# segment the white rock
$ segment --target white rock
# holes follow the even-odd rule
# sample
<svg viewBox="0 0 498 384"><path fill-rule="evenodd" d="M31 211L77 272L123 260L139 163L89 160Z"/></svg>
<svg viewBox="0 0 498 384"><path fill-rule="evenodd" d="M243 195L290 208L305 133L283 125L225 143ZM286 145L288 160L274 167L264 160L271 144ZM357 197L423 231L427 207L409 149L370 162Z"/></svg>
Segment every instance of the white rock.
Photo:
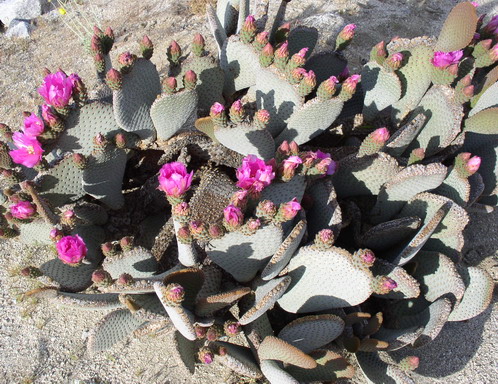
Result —
<svg viewBox="0 0 498 384"><path fill-rule="evenodd" d="M9 27L6 33L6 37L13 38L11 37L20 38L29 38L30 36L31 31L33 30L33 26L26 20L24 20L14 19L9 25Z"/></svg>
<svg viewBox="0 0 498 384"><path fill-rule="evenodd" d="M52 9L52 5L46 0L6 0L0 3L0 19L4 25L8 25L15 19L27 19L27 20L35 18L48 11Z"/></svg>

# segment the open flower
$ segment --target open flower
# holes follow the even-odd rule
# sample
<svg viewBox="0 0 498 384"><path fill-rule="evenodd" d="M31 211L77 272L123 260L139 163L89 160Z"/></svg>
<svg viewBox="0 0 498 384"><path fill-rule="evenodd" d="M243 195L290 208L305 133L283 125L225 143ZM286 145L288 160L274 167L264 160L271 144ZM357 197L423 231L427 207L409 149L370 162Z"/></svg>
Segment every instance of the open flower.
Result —
<svg viewBox="0 0 498 384"><path fill-rule="evenodd" d="M19 132L15 132L12 138L14 143L18 149L10 151L9 153L14 162L18 164L21 164L29 168L32 168L40 162L42 158L42 153L44 152L39 141L35 138Z"/></svg>
<svg viewBox="0 0 498 384"><path fill-rule="evenodd" d="M45 99L46 103L51 105L57 108L63 108L68 105L70 99L72 94L73 86L73 80L69 78L61 71L54 74L50 74L45 77L43 85L38 89L39 94Z"/></svg>
<svg viewBox="0 0 498 384"><path fill-rule="evenodd" d="M250 192L260 192L267 186L268 186L275 177L275 173L272 166L267 164L262 160L253 155L249 155L244 158L241 167L237 168L236 175L238 181L235 185Z"/></svg>
<svg viewBox="0 0 498 384"><path fill-rule="evenodd" d="M224 217L225 221L229 228L234 229L239 227L242 225L244 218L243 214L240 208L237 207L232 204L229 204L224 210Z"/></svg>
<svg viewBox="0 0 498 384"><path fill-rule="evenodd" d="M449 52L445 52L439 51L435 52L431 62L435 67L440 68L446 68L453 64L457 64L463 56L463 50L459 50L457 51Z"/></svg>
<svg viewBox="0 0 498 384"><path fill-rule="evenodd" d="M76 265L80 263L85 257L88 251L84 241L78 234L73 236L67 236L63 237L57 242L56 247L58 254L59 259L63 262L70 265Z"/></svg>
<svg viewBox="0 0 498 384"><path fill-rule="evenodd" d="M11 213L14 218L21 219L27 219L31 217L35 214L36 210L36 207L28 201L20 201L16 204L14 204L9 207Z"/></svg>
<svg viewBox="0 0 498 384"><path fill-rule="evenodd" d="M179 162L166 163L160 170L159 179L159 189L165 192L168 196L177 198L181 196L190 189L190 188L194 171L187 173L187 168L183 163Z"/></svg>
<svg viewBox="0 0 498 384"><path fill-rule="evenodd" d="M32 112L30 116L25 118L24 121L24 130L23 128L24 133L28 136L35 137L43 133L44 131L44 124L42 120L36 115Z"/></svg>
<svg viewBox="0 0 498 384"><path fill-rule="evenodd" d="M292 200L286 203L281 204L279 210L278 214L282 216L283 221L285 221L293 219L301 209L301 206L299 202L298 202L296 198L293 198Z"/></svg>

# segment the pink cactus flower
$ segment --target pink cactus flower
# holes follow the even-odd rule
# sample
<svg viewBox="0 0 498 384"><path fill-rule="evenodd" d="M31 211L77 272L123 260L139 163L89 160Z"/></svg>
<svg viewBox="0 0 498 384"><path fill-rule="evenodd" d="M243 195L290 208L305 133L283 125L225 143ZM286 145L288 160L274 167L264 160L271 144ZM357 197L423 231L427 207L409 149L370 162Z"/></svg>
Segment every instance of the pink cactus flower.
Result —
<svg viewBox="0 0 498 384"><path fill-rule="evenodd" d="M31 137L19 132L15 132L12 138L14 143L18 149L10 151L9 153L14 162L18 164L21 164L29 168L32 168L39 163L42 159L42 154L44 151L41 146L40 142L35 138Z"/></svg>
<svg viewBox="0 0 498 384"><path fill-rule="evenodd" d="M224 218L227 224L231 227L236 228L243 224L243 214L240 208L237 207L232 204L229 204L224 210Z"/></svg>
<svg viewBox="0 0 498 384"><path fill-rule="evenodd" d="M215 102L210 109L211 116L216 116L222 114L225 110L225 108L221 103Z"/></svg>
<svg viewBox="0 0 498 384"><path fill-rule="evenodd" d="M301 209L301 205L300 204L295 197L292 200L288 202L281 205L279 210L285 220L290 220L294 218Z"/></svg>
<svg viewBox="0 0 498 384"><path fill-rule="evenodd" d="M295 169L303 162L301 158L298 156L290 156L282 162L281 168L281 172L284 179L290 179L294 176L295 172Z"/></svg>
<svg viewBox="0 0 498 384"><path fill-rule="evenodd" d="M166 195L177 198L181 196L190 189L190 188L194 171L187 173L187 168L183 163L177 162L171 162L173 163L168 163L162 166L159 173L159 189L166 193Z"/></svg>
<svg viewBox="0 0 498 384"><path fill-rule="evenodd" d="M16 204L14 204L9 207L10 211L10 212L14 218L21 219L21 220L30 218L34 215L36 211L36 207L31 203L27 201L20 201Z"/></svg>
<svg viewBox="0 0 498 384"><path fill-rule="evenodd" d="M54 74L50 74L45 77L43 85L38 89L39 94L44 98L46 103L51 105L57 108L63 108L68 105L70 99L72 94L73 86L73 81L69 78L61 71Z"/></svg>
<svg viewBox="0 0 498 384"><path fill-rule="evenodd" d="M45 104L41 106L42 110L42 117L45 122L51 127L58 123L59 121L58 117L53 113L50 106L46 104Z"/></svg>
<svg viewBox="0 0 498 384"><path fill-rule="evenodd" d="M62 238L57 242L56 247L58 254L59 259L63 262L70 265L76 265L80 263L85 257L88 251L84 241L78 234L73 236L66 236Z"/></svg>
<svg viewBox="0 0 498 384"><path fill-rule="evenodd" d="M262 160L253 155L249 155L243 159L241 167L238 168L236 172L236 176L238 180L237 187L247 190L250 192L260 192L267 186L268 186L275 177L275 173L272 166L267 164Z"/></svg>
<svg viewBox="0 0 498 384"><path fill-rule="evenodd" d="M68 78L71 82L73 88L74 88L78 85L77 84L82 82L81 78L76 73L72 73Z"/></svg>
<svg viewBox="0 0 498 384"><path fill-rule="evenodd" d="M495 15L488 23L484 28L484 31L489 34L494 34L498 33L498 15Z"/></svg>
<svg viewBox="0 0 498 384"><path fill-rule="evenodd" d="M463 50L457 50L459 51L447 52L443 52L439 51L435 52L431 62L435 67L440 68L446 68L453 64L457 64L463 56Z"/></svg>
<svg viewBox="0 0 498 384"><path fill-rule="evenodd" d="M319 169L324 167L325 165L326 167L326 171L325 169L324 174L328 175L332 175L336 172L337 168L337 163L331 159L331 158L330 154L321 152L320 150L317 150L316 155L317 159L321 159L322 160L318 165Z"/></svg>
<svg viewBox="0 0 498 384"><path fill-rule="evenodd" d="M35 137L43 133L44 131L44 124L42 120L37 116L33 113L32 112L30 116L25 118L24 121L24 130L23 128L24 133L28 136Z"/></svg>

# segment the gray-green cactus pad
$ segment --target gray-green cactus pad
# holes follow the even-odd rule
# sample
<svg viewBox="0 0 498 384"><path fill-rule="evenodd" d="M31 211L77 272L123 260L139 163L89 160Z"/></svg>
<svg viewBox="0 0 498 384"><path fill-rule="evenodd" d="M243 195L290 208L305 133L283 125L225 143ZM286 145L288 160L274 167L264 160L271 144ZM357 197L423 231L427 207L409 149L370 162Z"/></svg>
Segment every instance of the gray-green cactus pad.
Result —
<svg viewBox="0 0 498 384"><path fill-rule="evenodd" d="M41 244L48 245L53 244L50 236L50 232L53 228L52 226L46 223L43 219L39 219L29 223L24 223L18 227L20 227L20 236L19 238L22 243L31 245L36 244Z"/></svg>
<svg viewBox="0 0 498 384"><path fill-rule="evenodd" d="M479 112L484 110L490 108L498 107L498 82L496 82L485 90L473 108L469 111L469 117L473 116Z"/></svg>
<svg viewBox="0 0 498 384"><path fill-rule="evenodd" d="M320 251L310 246L300 248L288 265L288 274L292 279L290 287L278 302L284 310L294 313L305 313L360 304L368 298L372 292L370 285L372 276L368 270L356 268L353 262L351 254L343 249L334 247L326 251ZM350 290L350 281L355 281L355 290Z"/></svg>
<svg viewBox="0 0 498 384"><path fill-rule="evenodd" d="M306 353L311 352L331 342L341 335L344 329L344 322L340 317L333 315L326 314L324 315L318 315L306 316L293 321L283 328L278 335L279 338L293 345Z"/></svg>
<svg viewBox="0 0 498 384"><path fill-rule="evenodd" d="M238 18L239 4L239 0L218 0L216 6L216 14L220 22L227 34L231 34L236 32L237 22Z"/></svg>
<svg viewBox="0 0 498 384"><path fill-rule="evenodd" d="M83 310L105 310L121 308L123 306L118 299L118 294L85 294L79 293L57 292L57 295L50 300L55 304L62 307L75 308Z"/></svg>
<svg viewBox="0 0 498 384"><path fill-rule="evenodd" d="M266 379L267 379L273 384L299 384L299 381L294 378L288 373L283 369L283 365L279 361L273 360L262 360L260 363L260 367Z"/></svg>
<svg viewBox="0 0 498 384"><path fill-rule="evenodd" d="M313 199L313 206L307 210L306 215L309 223L308 226L309 237L312 238L321 230L325 228L332 229L335 237L337 237L341 228L342 222L342 213L337 198L336 192L331 181L329 180L319 180L312 185L308 190L308 192Z"/></svg>
<svg viewBox="0 0 498 384"><path fill-rule="evenodd" d="M342 111L344 102L337 98L333 98L328 100L321 100L316 98L306 102L301 108L296 108L291 117L287 120L287 125L276 138L277 145L282 143L285 139L289 142L294 141L300 145L307 142L322 133L329 128Z"/></svg>
<svg viewBox="0 0 498 384"><path fill-rule="evenodd" d="M40 268L43 274L55 281L59 284L62 290L69 292L78 292L84 290L89 287L92 283L91 277L93 272L97 267L95 264L81 264L75 267L64 263L57 258L49 261L41 265Z"/></svg>
<svg viewBox="0 0 498 384"><path fill-rule="evenodd" d="M397 157L401 155L415 138L425 124L427 118L425 114L419 112L413 119L409 120L406 124L402 126L391 136L386 145L386 152L395 157Z"/></svg>
<svg viewBox="0 0 498 384"><path fill-rule="evenodd" d="M105 237L105 232L103 228L98 226L90 225L92 226L77 226L71 231L71 235L78 234L84 241L87 247L88 251L85 259L90 262L96 264L100 263L102 259L101 245L104 241Z"/></svg>
<svg viewBox="0 0 498 384"><path fill-rule="evenodd" d="M387 363L382 360L377 353L357 352L356 356L359 366L368 382L372 384L415 384L415 382L400 369L393 365Z"/></svg>
<svg viewBox="0 0 498 384"><path fill-rule="evenodd" d="M413 343L421 334L424 328L415 326L414 327L403 329L393 329L381 327L373 336L377 339L389 343L389 345L385 351L394 351L402 348L408 345Z"/></svg>
<svg viewBox="0 0 498 384"><path fill-rule="evenodd" d="M359 242L362 247L369 248L377 251L384 251L389 249L393 246L400 243L409 237L414 235L416 230L421 226L421 219L417 217L403 217L405 218L396 219L379 224L371 228L361 235Z"/></svg>
<svg viewBox="0 0 498 384"><path fill-rule="evenodd" d="M250 349L246 347L222 341L218 341L214 343L217 347L225 348L226 354L222 355L216 355L215 360L229 368L240 375L252 378L253 379L257 379L262 377L262 373Z"/></svg>
<svg viewBox="0 0 498 384"><path fill-rule="evenodd" d="M330 381L335 381L342 378L346 379L348 378L352 378L355 372L353 367L341 355L329 350L317 350L310 353L310 356L315 359L318 367L311 369L305 369L294 366L288 366L287 371L301 382Z"/></svg>
<svg viewBox="0 0 498 384"><path fill-rule="evenodd" d="M238 36L232 36L226 40L221 52L220 63L221 68L225 71L225 93L232 94L236 91L249 87L256 84L256 74L260 69L259 60L259 56L251 45L246 44L239 40Z"/></svg>
<svg viewBox="0 0 498 384"><path fill-rule="evenodd" d="M122 182L125 170L127 159L127 155L125 151L121 149L111 147L107 147L104 151L97 154L89 159L89 163L83 174L83 184L86 193L101 201L112 209L120 209L124 203L124 198L122 194Z"/></svg>
<svg viewBox="0 0 498 384"><path fill-rule="evenodd" d="M386 276L392 279L397 283L397 287L393 290L383 295L378 295L374 293L374 296L386 299L406 299L419 297L420 291L420 287L419 282L410 275L402 268L396 265L390 263L382 259L377 258L374 265L371 269L374 276Z"/></svg>
<svg viewBox="0 0 498 384"><path fill-rule="evenodd" d="M167 140L188 123L192 125L197 117L197 107L198 97L195 90L183 90L183 91L171 94L164 94L155 100L150 109L150 116L152 120L159 140Z"/></svg>
<svg viewBox="0 0 498 384"><path fill-rule="evenodd" d="M65 122L65 129L61 134L57 142L57 147L64 152L80 153L86 156L90 155L93 149L93 140L99 133L109 137L119 132L120 128L115 120L112 105L98 101L94 101L79 108L72 110Z"/></svg>
<svg viewBox="0 0 498 384"><path fill-rule="evenodd" d="M113 105L115 118L119 126L125 130L136 134L142 139L151 139L155 138L155 132L153 123L149 113L150 108L156 98L161 92L161 87L159 75L154 64L144 58L140 58L136 60L130 73L123 75L122 88L113 92Z"/></svg>
<svg viewBox="0 0 498 384"><path fill-rule="evenodd" d="M436 51L442 51L447 52L459 50L465 48L472 40L477 27L478 19L476 7L469 2L465 2L455 6L451 11L446 20L439 35L435 48Z"/></svg>
<svg viewBox="0 0 498 384"><path fill-rule="evenodd" d="M142 320L135 318L128 309L119 309L108 314L101 320L99 322L91 332L88 339L87 349L90 354L94 354L111 348L113 345L129 336L132 332L145 323Z"/></svg>
<svg viewBox="0 0 498 384"><path fill-rule="evenodd" d="M158 266L156 260L148 250L140 247L137 247L131 250L126 251L116 256L106 258L102 266L106 271L110 273L113 278L118 278L122 273L127 273L136 278L148 277L157 271Z"/></svg>
<svg viewBox="0 0 498 384"><path fill-rule="evenodd" d="M347 61L337 53L334 51L323 51L313 55L306 61L305 68L307 71L312 70L316 76L317 84L321 84L325 80L333 76L337 76L344 70L347 65Z"/></svg>
<svg viewBox="0 0 498 384"><path fill-rule="evenodd" d="M223 145L230 149L243 155L253 154L265 160L269 160L274 157L275 151L275 142L269 131L263 129L259 129L253 125L245 124L241 124L234 127L219 128L215 128L214 133L217 140Z"/></svg>
<svg viewBox="0 0 498 384"><path fill-rule="evenodd" d="M307 369L315 368L317 364L313 358L290 344L274 336L265 337L258 350L258 356L260 360L277 360L285 363L295 365Z"/></svg>
<svg viewBox="0 0 498 384"><path fill-rule="evenodd" d="M289 182L274 182L264 189L261 195L261 200L268 200L272 201L276 205L278 205L290 201L295 197L300 202L305 192L306 185L306 181L304 176L298 175L292 178Z"/></svg>
<svg viewBox="0 0 498 384"><path fill-rule="evenodd" d="M232 232L227 234L220 239L211 240L209 248L206 251L211 260L233 276L237 281L244 282L250 281L256 274L267 262L270 257L277 251L283 240L283 235L282 230L279 226L269 225L260 229L253 235L245 235L239 232Z"/></svg>
<svg viewBox="0 0 498 384"><path fill-rule="evenodd" d="M377 115L380 112L400 99L402 92L402 88L400 80L394 71L388 72L385 68L374 62L368 62L363 68L361 75L362 88L365 94L363 111L364 119L367 121L373 120Z"/></svg>

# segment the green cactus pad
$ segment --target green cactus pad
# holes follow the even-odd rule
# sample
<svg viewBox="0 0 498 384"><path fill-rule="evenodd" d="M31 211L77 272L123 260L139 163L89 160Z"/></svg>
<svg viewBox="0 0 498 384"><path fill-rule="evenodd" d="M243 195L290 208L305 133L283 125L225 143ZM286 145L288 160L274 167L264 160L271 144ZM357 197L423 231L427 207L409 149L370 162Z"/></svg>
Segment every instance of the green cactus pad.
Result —
<svg viewBox="0 0 498 384"><path fill-rule="evenodd" d="M206 4L206 15L209 26L212 34L215 39L217 46L219 54L221 54L223 45L227 39L227 34L216 13L216 11L211 4Z"/></svg>
<svg viewBox="0 0 498 384"><path fill-rule="evenodd" d="M67 156L60 161L53 167L41 175L38 191L39 191L41 197L49 200L52 205L56 206L60 206L79 199L86 194L82 184L83 170L77 167L71 157L72 156Z"/></svg>
<svg viewBox="0 0 498 384"><path fill-rule="evenodd" d="M394 280L397 284L397 288L384 295L378 295L374 293L373 296L374 296L386 299L406 299L419 297L420 291L420 287L419 282L410 275L402 268L396 265L390 263L382 259L377 258L374 265L371 269L374 276L386 276Z"/></svg>
<svg viewBox="0 0 498 384"><path fill-rule="evenodd" d="M337 76L344 70L347 65L347 61L343 57L337 53L333 51L324 51L313 55L308 59L305 65L305 69L308 71L311 70L315 73L316 77L317 84L321 84L325 80L333 76Z"/></svg>
<svg viewBox="0 0 498 384"><path fill-rule="evenodd" d="M287 122L287 126L280 132L276 139L277 146L285 140L289 142L294 141L299 145L309 141L322 133L329 128L339 115L343 109L344 102L337 98L333 98L328 100L320 100L316 98L306 102L301 108L295 108L290 118Z"/></svg>
<svg viewBox="0 0 498 384"><path fill-rule="evenodd" d="M196 90L185 90L171 94L164 94L155 100L150 109L150 116L152 120L159 140L167 140L183 127L187 124L192 125L197 117L197 105L198 99Z"/></svg>
<svg viewBox="0 0 498 384"><path fill-rule="evenodd" d="M239 34L243 26L246 19L249 15L251 13L250 11L251 5L249 0L238 0L238 13L237 28L236 32Z"/></svg>
<svg viewBox="0 0 498 384"><path fill-rule="evenodd" d="M85 192L102 202L112 209L120 209L124 203L124 199L122 193L122 183L127 159L127 155L125 151L121 149L108 147L104 151L93 156L89 159L89 163L83 174L83 184Z"/></svg>
<svg viewBox="0 0 498 384"><path fill-rule="evenodd" d="M239 322L240 324L245 325L253 321L265 313L265 312L273 307L278 299L285 293L291 281L290 277L286 276L284 277L276 278L269 281L259 281L255 290L255 294L253 304L253 306L249 309L240 317Z"/></svg>
<svg viewBox="0 0 498 384"><path fill-rule="evenodd" d="M418 113L414 118L409 121L395 132L388 141L386 147L386 152L395 157L397 157L401 155L415 138L425 124L427 117L422 113Z"/></svg>
<svg viewBox="0 0 498 384"><path fill-rule="evenodd" d="M239 0L218 0L216 6L216 14L220 22L227 34L232 34L236 32L238 16L239 6Z"/></svg>
<svg viewBox="0 0 498 384"><path fill-rule="evenodd" d="M232 306L236 302L243 297L251 292L250 288L246 287L241 288L237 288L230 291L211 295L203 297L198 299L195 307L195 314L198 316L204 317L213 315L216 312L224 308Z"/></svg>
<svg viewBox="0 0 498 384"><path fill-rule="evenodd" d="M262 377L262 373L250 349L246 347L222 341L217 341L213 344L219 348L224 348L226 354L222 355L216 355L215 360L219 362L233 371L238 374L247 377L254 379L259 379Z"/></svg>
<svg viewBox="0 0 498 384"><path fill-rule="evenodd" d="M459 50L465 48L472 40L476 31L478 19L476 7L469 2L464 2L455 6L448 16L439 35L435 49L437 51L442 51L447 52Z"/></svg>
<svg viewBox="0 0 498 384"><path fill-rule="evenodd" d="M120 274L127 273L136 278L148 277L156 272L158 267L156 259L153 256L149 251L140 247L138 247L115 256L106 258L102 266L103 269L110 273L113 278L118 278Z"/></svg>
<svg viewBox="0 0 498 384"><path fill-rule="evenodd" d="M105 209L101 206L93 203L84 202L76 204L73 209L76 215L79 219L83 220L85 224L89 225L93 224L98 225L104 225L108 219L108 215Z"/></svg>
<svg viewBox="0 0 498 384"><path fill-rule="evenodd" d="M198 220L208 224L221 222L223 215L223 209L230 204L230 199L237 188L228 176L216 169L212 169L203 173L201 177L201 181L199 186L189 203L191 210L192 220Z"/></svg>
<svg viewBox="0 0 498 384"><path fill-rule="evenodd" d="M478 148L483 146L490 147L488 143L493 142L495 147L498 146L498 133L496 129L496 121L498 118L498 107L493 107L482 111L466 119L464 128L465 140L463 150L473 153Z"/></svg>
<svg viewBox="0 0 498 384"><path fill-rule="evenodd" d="M320 251L310 246L300 248L288 265L288 275L293 279L287 291L278 302L283 309L292 313L305 313L360 304L368 298L372 292L370 285L372 274L368 270L355 267L350 253L340 248L333 247L326 251ZM355 290L350 290L350 285L354 280Z"/></svg>
<svg viewBox="0 0 498 384"><path fill-rule="evenodd" d="M423 97L417 109L414 113L423 112L428 118L426 123L417 137L407 148L407 153L416 148L423 148L427 157L439 152L447 147L457 136L460 132L463 113L463 106L454 100L454 90L449 87L441 85L434 85Z"/></svg>
<svg viewBox="0 0 498 384"><path fill-rule="evenodd" d="M402 84L402 98L394 104L392 115L393 121L399 122L405 118L418 104L431 84L431 75L432 65L430 61L433 55L434 40L427 37L418 37L411 40L407 39L397 39L388 44L387 48L391 55L399 51L409 58L407 64L403 65L397 72Z"/></svg>
<svg viewBox="0 0 498 384"><path fill-rule="evenodd" d="M262 360L260 363L260 367L266 379L270 380L270 383L293 384L299 384L300 382L294 378L288 373L283 369L283 365L279 361L271 360Z"/></svg>
<svg viewBox="0 0 498 384"><path fill-rule="evenodd" d="M488 307L492 300L494 285L492 277L485 271L479 268L470 266L470 267L460 265L458 271L463 280L466 289L461 302L456 305L449 317L447 321L460 321L467 320L476 316L483 312Z"/></svg>
<svg viewBox="0 0 498 384"><path fill-rule="evenodd" d="M470 187L470 191L469 198L467 202L467 206L471 206L482 194L484 190L484 184L482 176L478 173L476 173L472 175L466 180L469 182Z"/></svg>
<svg viewBox="0 0 498 384"><path fill-rule="evenodd" d="M193 309L195 306L197 296L204 282L204 274L202 270L197 268L182 268L182 269L175 271L172 268L171 273L166 273L163 282L164 285L172 284L172 283L181 285L185 290L185 295L183 300L182 305L189 309Z"/></svg>
<svg viewBox="0 0 498 384"><path fill-rule="evenodd" d="M268 200L272 201L276 205L278 205L290 201L295 197L300 202L302 198L306 187L306 181L304 176L297 175L288 182L274 182L264 189L261 195L261 200Z"/></svg>
<svg viewBox="0 0 498 384"><path fill-rule="evenodd" d="M119 284L116 282L108 286L103 287L99 287L99 291L106 293L114 293L134 295L142 294L146 294L153 293L154 289L153 284L161 279L158 277L154 276L147 278L138 278L134 279L130 284L126 285Z"/></svg>
<svg viewBox="0 0 498 384"><path fill-rule="evenodd" d="M469 111L469 117L473 116L479 112L489 108L494 108L498 107L498 82L496 82L485 90L473 108Z"/></svg>
<svg viewBox="0 0 498 384"><path fill-rule="evenodd" d="M93 149L93 140L95 136L100 133L106 136L111 136L119 132L120 128L115 121L112 104L95 101L78 108L71 111L65 122L65 129L58 138L57 145L63 152L67 152L80 153L86 156L90 155Z"/></svg>
<svg viewBox="0 0 498 384"><path fill-rule="evenodd" d="M199 57L195 56L182 64L181 80L183 85L183 76L187 70L193 70L197 76L197 84L195 90L198 96L198 107L201 112L207 113L212 105L216 102L224 104L225 102L223 95L223 92L225 80L224 72L219 65L217 61L210 56Z"/></svg>
<svg viewBox="0 0 498 384"><path fill-rule="evenodd" d="M359 366L365 377L368 383L375 384L416 384L407 374L397 367L385 362L379 357L378 353L358 352L355 354Z"/></svg>
<svg viewBox="0 0 498 384"><path fill-rule="evenodd" d="M53 244L50 237L50 232L54 227L46 223L43 219L38 219L40 220L35 220L29 223L24 223L18 227L20 227L20 234L19 238L22 243L27 244L41 244L48 245Z"/></svg>
<svg viewBox="0 0 498 384"><path fill-rule="evenodd" d="M396 219L379 224L371 228L360 236L359 242L360 246L365 248L369 248L375 251L384 251L389 249L395 245L398 244L409 237L414 235L416 230L421 226L421 219L417 217L404 217L399 219Z"/></svg>
<svg viewBox="0 0 498 384"><path fill-rule="evenodd" d="M390 219L400 211L404 204L418 193L434 189L441 185L445 179L447 174L447 168L443 165L439 163L433 163L426 165L415 165L409 166L403 169L383 186L379 193L376 204L371 213L373 222L378 223L383 222Z"/></svg>
<svg viewBox="0 0 498 384"><path fill-rule="evenodd" d="M333 176L333 182L339 197L346 197L364 195L377 195L383 185L395 176L399 171L398 163L394 158L384 153L377 154L358 158L354 155L347 156L339 162L339 169Z"/></svg>
<svg viewBox="0 0 498 384"><path fill-rule="evenodd" d="M272 257L261 273L261 278L264 280L268 280L272 279L282 271L288 263L292 256L299 246L307 228L306 221L302 220L297 223L284 241Z"/></svg>
<svg viewBox="0 0 498 384"><path fill-rule="evenodd" d="M317 363L312 357L286 342L276 337L270 336L266 336L258 350L258 356L260 360L274 360L281 361L284 363L290 364L307 369L312 369L317 367Z"/></svg>
<svg viewBox="0 0 498 384"><path fill-rule="evenodd" d="M192 341L196 339L196 335L194 327L194 315L188 310L181 305L177 305L173 306L168 303L163 294L162 290L166 285L160 282L156 282L154 285L154 289L159 299L163 305L171 321L177 330L187 339ZM184 292L188 292L187 288Z"/></svg>
<svg viewBox="0 0 498 384"><path fill-rule="evenodd" d="M100 320L90 334L88 338L87 351L92 355L110 348L118 342L125 339L134 331L144 324L142 320L135 318L128 309L120 309L110 313Z"/></svg>
<svg viewBox="0 0 498 384"><path fill-rule="evenodd" d="M195 358L198 348L196 342L190 340L186 338L179 332L175 331L172 336L173 352L173 356L178 365L184 369L192 374L195 372L195 366L196 362Z"/></svg>
<svg viewBox="0 0 498 384"><path fill-rule="evenodd" d="M314 49L318 40L319 35L317 28L301 25L295 27L290 30L288 38L288 44L289 57L298 52L303 48L309 48L307 53L307 57L309 57Z"/></svg>
<svg viewBox="0 0 498 384"><path fill-rule="evenodd" d="M339 379L351 379L354 375L355 372L353 366L350 365L347 360L340 355L329 350L317 350L310 353L310 356L316 360L317 367L313 369L305 369L293 366L287 367L287 371L295 378L302 382L306 382L317 381L322 382L327 381L335 381Z"/></svg>
<svg viewBox="0 0 498 384"><path fill-rule="evenodd" d="M71 231L71 235L79 235L84 241L86 245L88 250L85 259L90 262L96 264L100 263L102 259L102 254L100 249L101 245L104 241L105 237L105 232L103 228L98 226L77 226Z"/></svg>
<svg viewBox="0 0 498 384"><path fill-rule="evenodd" d="M57 292L57 295L50 300L58 306L69 308L85 310L105 310L121 308L122 304L119 302L117 294L85 294L77 293Z"/></svg>
<svg viewBox="0 0 498 384"><path fill-rule="evenodd" d="M400 99L402 92L402 87L400 79L395 72L390 72L375 62L368 62L363 68L361 75L361 80L362 88L365 94L363 112L365 121L372 121L378 114L380 112Z"/></svg>
<svg viewBox="0 0 498 384"><path fill-rule="evenodd" d="M58 259L53 259L41 265L40 268L44 275L59 283L61 290L69 292L78 292L84 290L89 287L92 283L91 277L93 272L97 267L95 264L81 264L75 267L65 264L57 258Z"/></svg>
<svg viewBox="0 0 498 384"><path fill-rule="evenodd" d="M220 239L211 240L209 248L206 251L211 260L229 273L239 282L246 282L251 280L256 274L268 261L270 257L277 251L283 240L282 228L272 225L260 228L254 235L247 236L239 232L230 232Z"/></svg>
<svg viewBox="0 0 498 384"><path fill-rule="evenodd" d="M438 195L442 195L451 199L456 203L462 206L466 205L470 198L471 188L470 184L467 178L461 177L454 168L445 179L444 181L435 191Z"/></svg>
<svg viewBox="0 0 498 384"><path fill-rule="evenodd" d="M344 321L338 316L327 314L319 315L306 316L293 321L285 326L278 335L279 338L298 348L304 352L309 353L331 342L341 335L344 329Z"/></svg>
<svg viewBox="0 0 498 384"><path fill-rule="evenodd" d="M259 129L253 125L243 123L233 127L219 128L215 128L214 133L215 137L220 143L228 148L245 156L251 154L253 154L264 160L269 160L274 157L275 151L275 142L269 131L263 129Z"/></svg>
<svg viewBox="0 0 498 384"><path fill-rule="evenodd" d="M498 140L494 142L494 146L489 145L489 142L479 147L472 150L472 154L475 155L480 156L483 160L480 167L478 171L482 178L484 183L484 189L482 193L484 195L493 195L497 194L496 188L498 177Z"/></svg>
<svg viewBox="0 0 498 384"><path fill-rule="evenodd" d="M158 72L154 64L148 60L139 57L135 62L131 71L123 76L122 88L113 92L113 106L115 118L119 126L126 131L137 134L142 139L155 139L155 133L154 126L149 114L150 107L161 92L161 86Z"/></svg>
<svg viewBox="0 0 498 384"><path fill-rule="evenodd" d="M421 334L424 328L415 326L410 328L402 329L391 329L382 327L373 335L376 339L384 341L388 343L389 345L385 351L394 351L402 348L408 345L413 343Z"/></svg>
<svg viewBox="0 0 498 384"><path fill-rule="evenodd" d="M275 137L280 134L290 120L294 112L303 106L304 102L304 98L300 96L297 91L297 87L287 82L283 74L274 68L271 67L258 70L258 75L256 79L256 100L258 109L266 109L270 114L270 120L266 129Z"/></svg>
<svg viewBox="0 0 498 384"><path fill-rule="evenodd" d="M309 237L314 238L319 231L325 228L330 228L334 232L334 236L337 237L341 228L342 222L342 214L341 209L337 200L337 196L332 183L330 180L317 180L308 190L308 192L313 199L313 205L306 213L309 223L308 227Z"/></svg>
<svg viewBox="0 0 498 384"><path fill-rule="evenodd" d="M223 46L220 59L220 66L225 72L225 94L232 94L236 91L249 87L256 84L256 74L260 69L259 56L251 45L245 44L239 40L238 36L231 36Z"/></svg>
<svg viewBox="0 0 498 384"><path fill-rule="evenodd" d="M423 295L428 302L433 302L444 295L450 294L453 295L457 303L462 299L465 291L465 285L456 268L455 264L448 257L441 253L424 251L420 251L417 255L414 260L417 264L417 267L413 273L414 278L420 282Z"/></svg>
<svg viewBox="0 0 498 384"><path fill-rule="evenodd" d="M197 296L198 301L209 296L219 294L220 290L222 278L222 271L217 265L211 264L203 267L204 278L204 282Z"/></svg>

